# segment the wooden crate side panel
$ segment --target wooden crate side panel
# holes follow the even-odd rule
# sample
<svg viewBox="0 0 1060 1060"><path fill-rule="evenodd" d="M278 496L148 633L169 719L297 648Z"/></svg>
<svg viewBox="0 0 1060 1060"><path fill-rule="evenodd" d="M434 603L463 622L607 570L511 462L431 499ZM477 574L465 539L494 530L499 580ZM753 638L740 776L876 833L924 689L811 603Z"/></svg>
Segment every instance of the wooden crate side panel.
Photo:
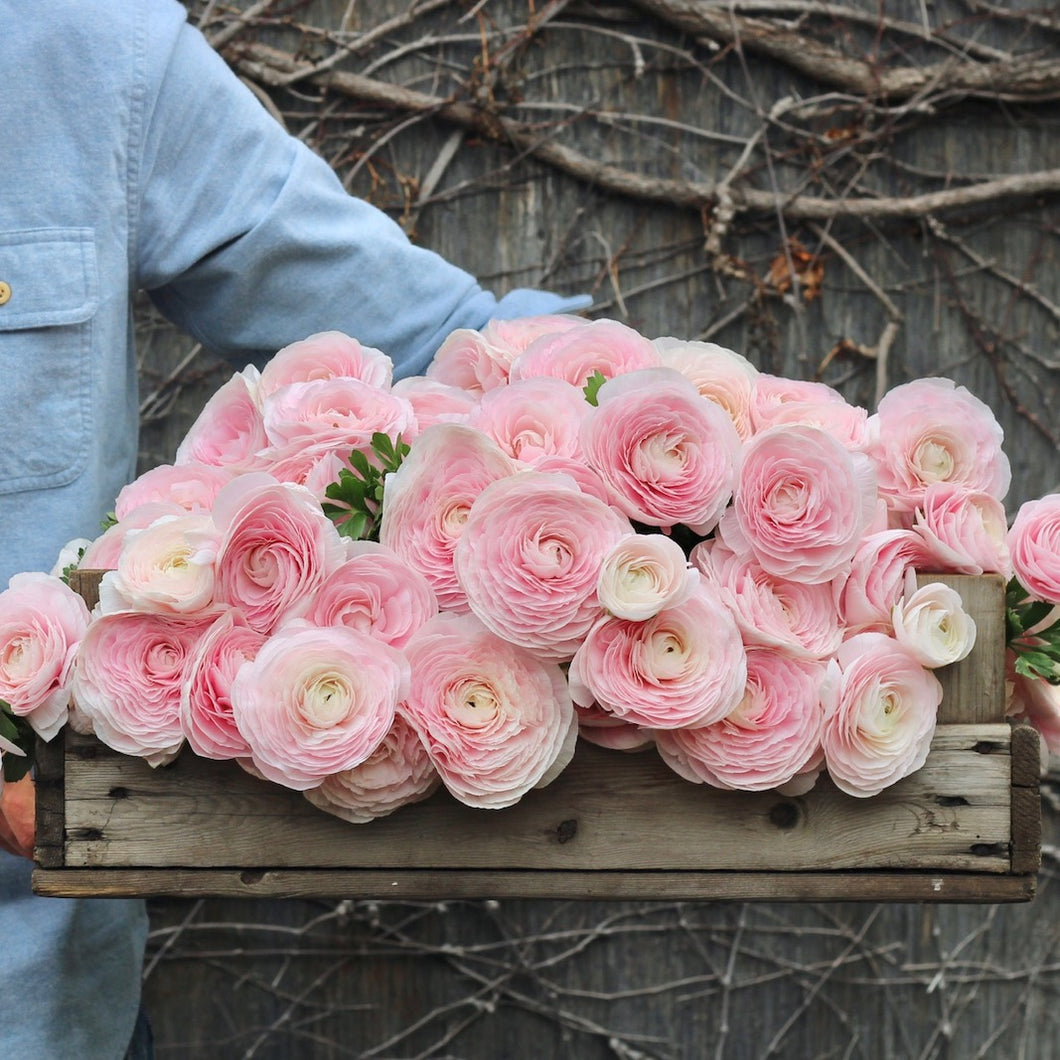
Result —
<svg viewBox="0 0 1060 1060"><path fill-rule="evenodd" d="M1011 815L1010 729L1009 725L940 727L927 765L915 774L870 800L850 798L824 782L804 797L787 798L771 793L721 792L677 778L654 754L623 755L589 747L579 749L576 762L553 784L504 811L472 810L443 793L369 825L353 825L316 810L300 795L250 777L235 765L182 756L173 766L158 770L78 737L70 740L66 768L66 865L73 867L453 868L567 870L727 870L784 871L881 868L932 868L1002 873L1010 870Z"/></svg>

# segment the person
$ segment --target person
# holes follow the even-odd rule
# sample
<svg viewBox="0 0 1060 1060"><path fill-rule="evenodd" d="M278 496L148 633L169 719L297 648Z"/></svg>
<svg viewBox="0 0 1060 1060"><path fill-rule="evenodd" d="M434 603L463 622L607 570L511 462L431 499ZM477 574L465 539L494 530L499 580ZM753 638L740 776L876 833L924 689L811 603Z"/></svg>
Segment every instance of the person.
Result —
<svg viewBox="0 0 1060 1060"><path fill-rule="evenodd" d="M326 163L280 127L195 30L177 0L46 0L36 4L0 0L0 48L6 80L0 103L4 140L0 169L0 587L19 570L50 570L65 541L94 534L120 488L134 473L137 439L137 377L130 319L133 294L143 288L165 315L208 347L243 364L320 330L341 330L392 355L396 377L421 373L444 336L457 327L481 327L488 319L580 310L589 300L519 289L498 300L464 271L408 241L398 226L371 205L349 196ZM140 900L46 899L30 895L30 862L0 853L0 1038L8 1055L110 1060L126 1055L137 1019L147 918ZM6 785L6 846L27 845L26 786Z"/></svg>

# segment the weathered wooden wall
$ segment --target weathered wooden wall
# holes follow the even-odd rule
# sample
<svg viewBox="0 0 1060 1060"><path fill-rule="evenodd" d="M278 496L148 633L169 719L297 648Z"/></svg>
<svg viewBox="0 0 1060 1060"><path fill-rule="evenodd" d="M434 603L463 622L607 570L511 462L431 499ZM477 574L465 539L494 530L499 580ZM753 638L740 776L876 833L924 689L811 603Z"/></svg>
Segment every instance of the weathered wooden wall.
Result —
<svg viewBox="0 0 1060 1060"><path fill-rule="evenodd" d="M420 239L498 288L537 285L594 294L594 314L620 318L647 333L709 338L745 353L766 371L828 381L870 407L879 386L935 373L953 377L991 404L1005 427L1014 469L1012 505L1058 486L1057 340L1060 323L1056 12L966 0L734 3L361 0L240 4L254 15L238 25L225 5L193 5L238 71L268 93L289 127L328 157L352 189L391 211ZM1060 1057L1055 997L1060 981L1060 901L1049 848L1038 900L1027 908L559 903L156 902L146 990L162 1057L707 1057ZM144 465L167 461L194 412L227 372L143 313ZM419 113L372 85L320 86L330 68L481 108ZM815 42L859 60L871 87L840 83L834 55L807 73ZM932 77L908 95L895 86L895 72L930 69ZM1033 90L1016 78L1015 55L1042 60ZM768 57L755 45L767 17L782 42ZM729 186L735 211L728 220L711 186ZM987 89L969 90L968 70L997 74ZM684 32L678 20L698 14L715 28ZM303 68L289 62L316 64L316 75L271 87ZM407 16L366 46L374 27ZM354 51L326 67L339 43Z"/></svg>

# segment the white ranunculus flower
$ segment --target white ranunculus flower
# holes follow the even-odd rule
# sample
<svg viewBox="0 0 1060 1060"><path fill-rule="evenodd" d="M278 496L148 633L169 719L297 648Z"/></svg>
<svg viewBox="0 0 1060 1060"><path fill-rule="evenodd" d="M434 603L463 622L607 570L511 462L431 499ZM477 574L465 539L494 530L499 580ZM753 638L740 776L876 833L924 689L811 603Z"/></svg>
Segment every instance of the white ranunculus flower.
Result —
<svg viewBox="0 0 1060 1060"><path fill-rule="evenodd" d="M661 534L638 535L623 538L603 559L596 592L601 605L615 617L635 621L643 621L653 617L665 608L683 603L694 590L699 578L698 572L689 566L683 550L673 539Z"/></svg>
<svg viewBox="0 0 1060 1060"><path fill-rule="evenodd" d="M933 669L965 659L973 648L976 637L976 626L974 620L964 609L960 595L954 589L940 582L932 582L905 596L897 603L892 612L892 620L896 639L915 655L922 665Z"/></svg>

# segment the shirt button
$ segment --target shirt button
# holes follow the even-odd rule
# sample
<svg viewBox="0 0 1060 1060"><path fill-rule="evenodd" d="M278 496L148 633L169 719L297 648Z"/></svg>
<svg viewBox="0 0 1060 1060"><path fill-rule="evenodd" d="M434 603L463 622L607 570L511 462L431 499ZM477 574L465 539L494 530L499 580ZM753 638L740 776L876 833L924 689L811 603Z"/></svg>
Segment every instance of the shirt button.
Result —
<svg viewBox="0 0 1060 1060"><path fill-rule="evenodd" d="M5 282L0 281L0 306L6 304L9 300L11 296L11 286Z"/></svg>

